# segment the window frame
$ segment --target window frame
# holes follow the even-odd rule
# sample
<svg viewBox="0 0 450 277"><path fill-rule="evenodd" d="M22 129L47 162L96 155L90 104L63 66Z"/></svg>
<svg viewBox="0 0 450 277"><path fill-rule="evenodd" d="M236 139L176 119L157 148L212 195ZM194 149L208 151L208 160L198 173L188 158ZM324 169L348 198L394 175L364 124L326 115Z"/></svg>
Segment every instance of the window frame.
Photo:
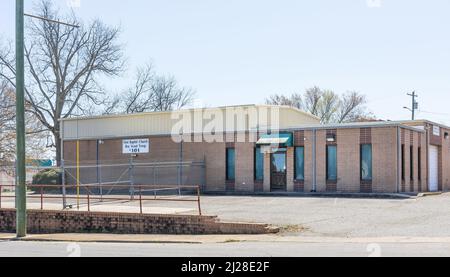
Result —
<svg viewBox="0 0 450 277"><path fill-rule="evenodd" d="M226 168L226 181L235 181L236 175L235 176L236 172L235 162L236 158L236 151L234 147L227 147L226 150L226 164L225 162ZM233 152L234 157L233 162L233 166L234 170L233 175L234 178L230 178L230 174L229 163L230 161L229 152L231 149Z"/></svg>
<svg viewBox="0 0 450 277"><path fill-rule="evenodd" d="M294 180L297 181L304 181L305 179L305 147L303 146L298 146L294 147ZM302 178L298 178L297 165L298 165L297 156L298 158L297 151L298 149L302 149L303 166L302 167Z"/></svg>
<svg viewBox="0 0 450 277"><path fill-rule="evenodd" d="M373 179L373 145L370 143L360 144L360 180L363 182L371 182ZM370 178L364 178L363 175L363 160L364 162L363 155L364 151L363 151L365 146L370 146Z"/></svg>
<svg viewBox="0 0 450 277"><path fill-rule="evenodd" d="M414 147L412 144L410 147L410 180L413 181L414 181Z"/></svg>
<svg viewBox="0 0 450 277"><path fill-rule="evenodd" d="M422 148L420 147L418 147L418 181L421 181L422 179L422 160L421 162L422 156L422 151L421 153Z"/></svg>
<svg viewBox="0 0 450 277"><path fill-rule="evenodd" d="M403 183L406 179L406 171L405 154L405 144L402 144L401 147L401 176Z"/></svg>
<svg viewBox="0 0 450 277"><path fill-rule="evenodd" d="M264 155L265 154L261 153L261 146L256 146L254 149L254 180L257 181L263 181L264 179ZM261 167L262 173L262 178L258 178L257 169L257 156L259 150L260 154L261 156L262 154L262 169Z"/></svg>
<svg viewBox="0 0 450 277"><path fill-rule="evenodd" d="M338 178L338 170L337 159L338 161L337 152L337 145L327 145L326 148L326 181L329 182L337 182ZM329 150L330 148L334 148L336 153L335 167L336 177L335 179L330 179L330 173L329 154Z"/></svg>

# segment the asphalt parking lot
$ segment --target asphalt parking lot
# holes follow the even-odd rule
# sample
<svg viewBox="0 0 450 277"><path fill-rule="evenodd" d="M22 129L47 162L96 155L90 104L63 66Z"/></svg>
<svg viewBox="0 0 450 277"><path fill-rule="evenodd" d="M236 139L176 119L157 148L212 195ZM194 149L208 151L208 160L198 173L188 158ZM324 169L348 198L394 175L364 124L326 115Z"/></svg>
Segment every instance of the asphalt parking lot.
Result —
<svg viewBox="0 0 450 277"><path fill-rule="evenodd" d="M401 200L393 199L364 199L342 198L315 198L293 197L244 197L224 196L218 197L208 196L202 198L203 210L208 214L218 215L223 220L262 222L268 223L284 227L290 235L338 237L393 237L397 236L408 237L450 237L450 193L440 195Z"/></svg>

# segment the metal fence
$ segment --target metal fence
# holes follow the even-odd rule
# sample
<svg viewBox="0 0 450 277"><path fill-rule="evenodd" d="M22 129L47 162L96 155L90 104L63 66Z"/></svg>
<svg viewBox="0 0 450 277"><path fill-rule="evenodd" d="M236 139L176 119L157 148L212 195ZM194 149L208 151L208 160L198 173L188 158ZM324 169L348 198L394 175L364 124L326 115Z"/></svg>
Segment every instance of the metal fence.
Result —
<svg viewBox="0 0 450 277"><path fill-rule="evenodd" d="M144 214L146 203L158 201L161 202L195 202L197 206L198 214L202 216L200 197L200 186L184 186L162 187L156 187L152 185L140 185L136 186L136 193L131 197L117 195L113 196L103 196L95 195L92 191L97 186L93 185L86 186L86 185L67 186L57 185L28 185L27 188L35 192L27 195L27 199L33 204L41 210L47 209L48 205L54 205L55 201L64 203L62 209L68 209L85 210L90 213L93 206L102 210L101 206L109 205L123 201L130 203L136 203L140 214ZM4 207L4 202L15 205L15 201L11 203L4 200L13 199L16 197L14 193L4 193L15 187L14 185L0 185L0 208ZM180 194L175 196L162 194L168 192L175 190L179 191L180 189L189 193L184 195ZM74 189L78 192L73 195L58 193L64 189Z"/></svg>
<svg viewBox="0 0 450 277"><path fill-rule="evenodd" d="M204 187L205 183L205 161L137 161L131 158L127 160L103 161L83 161L82 165L74 161L68 161L62 162L60 167L32 166L27 166L27 185L29 190L36 195L52 194L61 196L54 197L62 200L64 208L76 205L80 200L84 201L89 198L93 200L114 199L128 195L128 200L133 201L146 196L166 196L166 198L170 196L182 197L187 195L194 196ZM0 192L14 192L16 183L15 168L14 164L2 164L0 168ZM51 169L59 172L62 185L58 187L59 183L43 183L33 184L33 178L37 173ZM40 189L36 190L40 184Z"/></svg>
<svg viewBox="0 0 450 277"><path fill-rule="evenodd" d="M194 185L199 185L203 187L205 183L205 162L189 161L178 162L164 161L154 161L150 162L140 161L136 161L132 158L128 160L116 161L102 161L102 163L97 163L94 161L83 161L83 164L78 165L72 161L65 161L62 167L64 172L63 177L63 184L68 185L94 185L98 186L97 194L106 195L117 193L124 193L124 185L128 185L128 192L132 195L137 185L171 186L175 185L179 186Z"/></svg>

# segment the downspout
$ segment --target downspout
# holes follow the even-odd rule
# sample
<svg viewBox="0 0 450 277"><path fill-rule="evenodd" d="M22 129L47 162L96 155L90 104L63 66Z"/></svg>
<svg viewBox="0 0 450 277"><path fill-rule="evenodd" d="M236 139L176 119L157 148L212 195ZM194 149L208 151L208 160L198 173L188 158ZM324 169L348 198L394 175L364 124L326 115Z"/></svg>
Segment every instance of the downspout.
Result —
<svg viewBox="0 0 450 277"><path fill-rule="evenodd" d="M317 169L317 165L316 158L317 160L316 153L316 141L317 129L313 129L312 140L312 162L313 172L312 188L312 192L317 192L317 175L316 177Z"/></svg>

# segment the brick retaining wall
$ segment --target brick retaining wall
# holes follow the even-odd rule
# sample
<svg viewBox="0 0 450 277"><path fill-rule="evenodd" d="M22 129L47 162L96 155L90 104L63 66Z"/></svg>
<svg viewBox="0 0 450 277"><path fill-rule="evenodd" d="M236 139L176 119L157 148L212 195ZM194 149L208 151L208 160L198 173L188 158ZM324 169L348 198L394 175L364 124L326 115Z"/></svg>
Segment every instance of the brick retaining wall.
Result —
<svg viewBox="0 0 450 277"><path fill-rule="evenodd" d="M278 232L278 229L270 227L266 224L257 224L235 223L220 222L216 216L173 215L140 214L120 213L92 212L64 211L51 211L27 210L28 232L33 234L66 233L108 233L131 234L262 234ZM0 232L15 232L16 218L15 209L0 209Z"/></svg>

